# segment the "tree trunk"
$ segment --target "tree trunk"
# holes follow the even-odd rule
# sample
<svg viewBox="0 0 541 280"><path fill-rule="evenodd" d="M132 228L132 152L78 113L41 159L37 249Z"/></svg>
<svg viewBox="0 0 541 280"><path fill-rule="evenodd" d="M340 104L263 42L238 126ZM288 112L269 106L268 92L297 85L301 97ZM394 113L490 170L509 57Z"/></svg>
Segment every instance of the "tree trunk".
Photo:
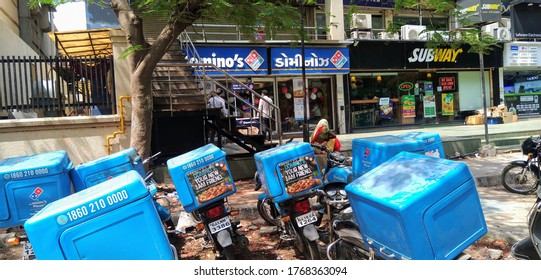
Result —
<svg viewBox="0 0 541 280"><path fill-rule="evenodd" d="M135 74L133 74L131 82L132 94L132 108L131 123L130 146L136 149L143 159L147 159L151 154L151 145L153 110L153 99L151 85L151 76L146 76Z"/></svg>

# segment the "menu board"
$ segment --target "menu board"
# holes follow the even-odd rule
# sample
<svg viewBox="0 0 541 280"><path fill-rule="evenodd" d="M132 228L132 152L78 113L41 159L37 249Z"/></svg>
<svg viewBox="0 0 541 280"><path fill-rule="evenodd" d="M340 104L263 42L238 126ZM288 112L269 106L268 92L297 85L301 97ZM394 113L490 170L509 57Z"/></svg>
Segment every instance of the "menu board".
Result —
<svg viewBox="0 0 541 280"><path fill-rule="evenodd" d="M224 194L229 191L233 191L233 181L229 173L225 160L210 164L187 174L188 179L196 196L199 203L204 203Z"/></svg>
<svg viewBox="0 0 541 280"><path fill-rule="evenodd" d="M439 84L440 86L442 91L454 91L455 89L455 77L440 77L439 80Z"/></svg>
<svg viewBox="0 0 541 280"><path fill-rule="evenodd" d="M289 195L306 190L310 188L318 186L322 184L321 176L316 159L314 154L310 156L305 156L279 164L279 168L281 176L284 182L287 194Z"/></svg>

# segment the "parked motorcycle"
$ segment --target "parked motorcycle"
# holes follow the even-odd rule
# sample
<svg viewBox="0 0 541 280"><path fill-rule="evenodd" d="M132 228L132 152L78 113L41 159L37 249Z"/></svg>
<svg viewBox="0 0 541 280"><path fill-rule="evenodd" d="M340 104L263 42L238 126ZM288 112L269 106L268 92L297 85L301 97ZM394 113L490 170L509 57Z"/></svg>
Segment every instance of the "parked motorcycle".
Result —
<svg viewBox="0 0 541 280"><path fill-rule="evenodd" d="M504 188L513 193L524 194L529 194L536 190L538 186L540 175L540 171L539 164L541 155L539 152L541 140L540 137L535 138L530 137L523 141L521 147L523 154L527 156L527 160L517 160L510 163L502 170L501 177L501 182Z"/></svg>
<svg viewBox="0 0 541 280"><path fill-rule="evenodd" d="M529 232L529 236L526 238L514 244L511 249L511 252L514 257L518 259L533 260L541 260L541 202L541 191L538 187L537 192L537 198L535 202L529 212L527 216L527 221Z"/></svg>
<svg viewBox="0 0 541 280"><path fill-rule="evenodd" d="M219 258L234 259L237 251L246 250L249 243L248 239L239 231L240 223L231 220L232 216L238 215L240 211L232 210L228 202L227 198L236 192L236 187L227 162L225 152L212 144L207 145L178 156L167 161L167 166L183 207L177 226L179 232L187 231L187 225L193 224L198 233L195 238L204 238L205 244L213 247Z"/></svg>

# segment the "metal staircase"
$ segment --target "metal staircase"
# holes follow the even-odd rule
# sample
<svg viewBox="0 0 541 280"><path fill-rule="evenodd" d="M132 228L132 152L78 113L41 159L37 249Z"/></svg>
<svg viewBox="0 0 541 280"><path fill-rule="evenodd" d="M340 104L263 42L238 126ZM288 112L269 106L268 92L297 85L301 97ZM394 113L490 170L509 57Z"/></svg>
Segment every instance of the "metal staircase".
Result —
<svg viewBox="0 0 541 280"><path fill-rule="evenodd" d="M203 118L205 130L211 129L216 131L219 139L225 138L247 151L250 155L276 145L282 144L281 125L279 119L280 111L277 105L269 104L273 109L273 115L270 119L270 128L272 135L277 135L270 141L265 141L265 135L248 130L242 130L237 127L236 120L238 116L234 112L240 112L243 105L249 107L252 116L262 116L256 106L251 104L231 89L233 84L250 93L253 97L262 100L259 102L266 102L259 93L251 89L242 82L213 64L203 63L196 50L187 32L183 32L177 41L169 48L168 52L157 66L152 78L152 84L154 103L154 111L164 112L193 111L204 111ZM216 121L219 116L219 109L206 109L206 101L210 96L210 90L222 88L223 96L230 109L224 125L216 125ZM208 70L219 75L208 76ZM263 125L263 120L259 117L259 125ZM218 141L221 149L223 141ZM219 82L215 77L219 77Z"/></svg>

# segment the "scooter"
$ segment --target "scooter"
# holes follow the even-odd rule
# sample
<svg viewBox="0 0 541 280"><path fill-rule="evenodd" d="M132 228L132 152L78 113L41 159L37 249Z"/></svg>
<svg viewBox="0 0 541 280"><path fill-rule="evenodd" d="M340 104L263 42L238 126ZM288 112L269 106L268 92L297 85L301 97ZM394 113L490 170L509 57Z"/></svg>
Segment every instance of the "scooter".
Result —
<svg viewBox="0 0 541 280"><path fill-rule="evenodd" d="M541 258L541 192L539 188L537 188L537 198L535 203L534 203L527 216L527 221L529 232L529 236L526 238L514 244L511 249L511 252L514 257L518 259L533 260L540 260Z"/></svg>

